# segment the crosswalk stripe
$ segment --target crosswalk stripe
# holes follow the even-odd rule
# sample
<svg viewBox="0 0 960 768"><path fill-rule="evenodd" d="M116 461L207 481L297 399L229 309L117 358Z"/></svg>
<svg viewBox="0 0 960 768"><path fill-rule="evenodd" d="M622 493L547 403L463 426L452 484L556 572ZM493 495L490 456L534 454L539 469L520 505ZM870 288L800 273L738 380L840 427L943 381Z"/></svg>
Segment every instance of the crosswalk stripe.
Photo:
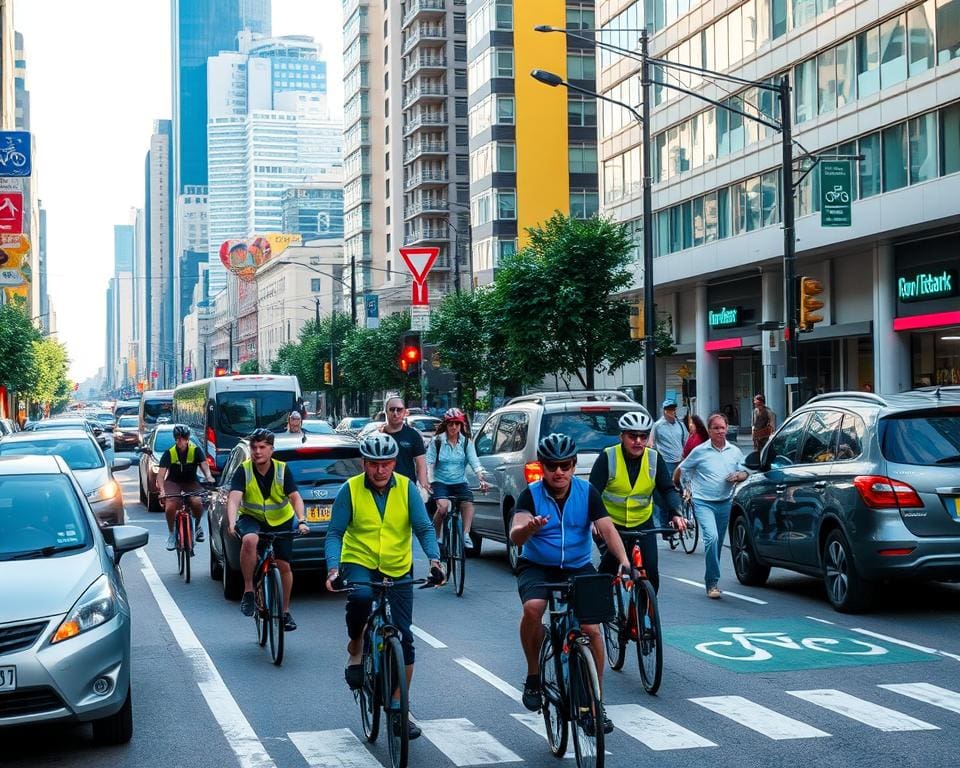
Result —
<svg viewBox="0 0 960 768"><path fill-rule="evenodd" d="M542 713L526 712L524 713L515 713L511 716L545 740L547 740L546 728ZM573 751L568 750L564 757L568 758L572 758L576 756Z"/></svg>
<svg viewBox="0 0 960 768"><path fill-rule="evenodd" d="M716 744L644 707L634 704L606 705L607 715L612 719L617 729L646 745L652 750L659 751L717 746Z"/></svg>
<svg viewBox="0 0 960 768"><path fill-rule="evenodd" d="M776 740L828 737L830 734L807 724L774 711L740 696L716 696L689 699L693 702L717 714L730 719L767 737Z"/></svg>
<svg viewBox="0 0 960 768"><path fill-rule="evenodd" d="M914 699L955 713L960 714L960 693L927 683L909 683L905 684L883 684L878 686Z"/></svg>
<svg viewBox="0 0 960 768"><path fill-rule="evenodd" d="M522 762L521 758L490 735L465 718L450 718L452 719L418 720L417 724L421 727L424 736L429 740L457 766L484 765L512 762Z"/></svg>
<svg viewBox="0 0 960 768"><path fill-rule="evenodd" d="M288 733L288 736L311 768L382 768L380 762L365 748L363 744L349 728L332 730Z"/></svg>
<svg viewBox="0 0 960 768"><path fill-rule="evenodd" d="M786 691L791 695L883 731L940 730L937 726L925 722L902 713L870 702L834 689L813 689L815 690Z"/></svg>

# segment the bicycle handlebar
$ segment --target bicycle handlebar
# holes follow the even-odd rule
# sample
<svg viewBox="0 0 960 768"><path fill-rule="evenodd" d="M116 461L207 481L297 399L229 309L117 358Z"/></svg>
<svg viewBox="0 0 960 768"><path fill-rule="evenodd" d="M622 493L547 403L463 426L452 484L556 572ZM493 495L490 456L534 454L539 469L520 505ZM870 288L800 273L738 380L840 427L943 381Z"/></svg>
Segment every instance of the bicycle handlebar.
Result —
<svg viewBox="0 0 960 768"><path fill-rule="evenodd" d="M676 534L680 532L677 528L670 526L658 527L647 529L626 531L617 529L623 539L638 539L646 535L669 534Z"/></svg>
<svg viewBox="0 0 960 768"><path fill-rule="evenodd" d="M209 497L210 492L205 490L199 491L182 491L177 494L167 494L158 496L158 500L162 500L174 498L175 499L179 499L195 497Z"/></svg>
<svg viewBox="0 0 960 768"><path fill-rule="evenodd" d="M390 588L400 586L426 584L428 580L424 578L417 579L409 578L393 579L385 578L381 581L343 581L343 588L334 590L336 592L350 592L360 587L369 587L379 591L385 591Z"/></svg>

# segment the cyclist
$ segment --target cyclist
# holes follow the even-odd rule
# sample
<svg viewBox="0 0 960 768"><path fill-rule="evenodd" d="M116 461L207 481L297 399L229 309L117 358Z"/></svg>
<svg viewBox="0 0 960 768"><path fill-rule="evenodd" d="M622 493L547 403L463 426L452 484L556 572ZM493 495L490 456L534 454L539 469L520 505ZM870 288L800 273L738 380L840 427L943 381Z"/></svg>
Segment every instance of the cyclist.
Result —
<svg viewBox="0 0 960 768"><path fill-rule="evenodd" d="M531 484L519 494L509 535L513 542L523 547L517 571L518 589L523 606L520 628L520 637L527 665L527 677L524 684L522 700L527 710L536 711L541 705L538 657L543 637L542 618L547 606L548 594L542 583L562 581L576 575L597 573L591 562L592 549L591 526L600 533L613 556L623 568L629 569L627 555L599 494L588 482L574 476L578 449L572 438L559 432L543 437L538 444L538 457L543 468L543 479ZM583 625L583 629L590 638L591 646L601 684L604 661L604 642L598 625ZM613 729L613 723L604 716L604 731L609 734Z"/></svg>
<svg viewBox="0 0 960 768"><path fill-rule="evenodd" d="M649 415L641 411L630 411L620 417L618 424L621 431L619 444L608 447L597 458L590 472L590 484L602 494L603 503L617 531L623 534L631 531L655 528L653 495L656 489L672 512L670 524L679 531L686 529L681 510L681 500L662 456L646 444L654 424ZM647 576L655 591L659 589L658 551L655 536L643 536L638 540ZM602 556L599 571L616 574L616 561L599 543Z"/></svg>
<svg viewBox="0 0 960 768"><path fill-rule="evenodd" d="M459 408L449 408L437 428L437 435L430 443L426 455L426 463L432 474L431 491L437 506L437 512L434 518L435 531L439 534L444 516L451 506L451 499L460 499L465 543L470 543L470 533L474 511L473 496L466 479L465 471L468 463L478 476L481 493L485 493L488 487L473 442L469 436L464 413Z"/></svg>
<svg viewBox="0 0 960 768"><path fill-rule="evenodd" d="M175 550L174 518L181 503L180 498L171 498L183 492L193 492L202 490L196 479L198 468L202 472L206 481L212 483L213 479L203 450L190 441L190 430L186 425L178 424L173 429L175 444L160 457L157 484L159 495L172 497L164 499L164 508L168 531L166 550ZM201 522L203 507L200 497L195 496L188 499L195 522L195 540L203 543L204 537Z"/></svg>
<svg viewBox="0 0 960 768"><path fill-rule="evenodd" d="M305 520L304 504L292 475L286 471L286 463L272 459L275 436L269 429L259 428L248 437L252 457L240 465L231 479L227 508L229 535L241 535L240 565L244 583L241 610L245 616L252 616L255 609L253 586L253 572L257 562L258 534L262 532L282 533L291 531L291 523L296 516L298 534L303 535L310 532ZM274 552L280 572L283 589L284 630L290 632L298 628L289 611L293 577L290 564L294 542L288 537L280 537L274 541Z"/></svg>
<svg viewBox="0 0 960 768"><path fill-rule="evenodd" d="M405 423L407 409L401 397L395 395L387 398L385 405L386 420L380 431L393 437L398 445L398 455L395 471L402 474L425 490L430 490L426 466L424 441L419 432Z"/></svg>
<svg viewBox="0 0 960 768"><path fill-rule="evenodd" d="M349 479L340 490L335 500L325 542L325 555L328 568L326 588L333 591L341 573L346 581L376 581L385 577L395 579L411 576L412 571L412 536L415 535L430 561L432 582L437 586L443 582L436 537L422 499L413 481L395 471L398 445L392 436L376 431L360 441L364 472ZM370 587L357 587L348 594L346 610L348 664L344 673L347 683L354 690L362 685L362 636L365 623L370 613L373 596ZM412 679L415 654L411 629L413 601L412 584L407 584L391 588L390 603L392 618L400 631L408 687ZM408 720L409 739L420 736L421 729Z"/></svg>

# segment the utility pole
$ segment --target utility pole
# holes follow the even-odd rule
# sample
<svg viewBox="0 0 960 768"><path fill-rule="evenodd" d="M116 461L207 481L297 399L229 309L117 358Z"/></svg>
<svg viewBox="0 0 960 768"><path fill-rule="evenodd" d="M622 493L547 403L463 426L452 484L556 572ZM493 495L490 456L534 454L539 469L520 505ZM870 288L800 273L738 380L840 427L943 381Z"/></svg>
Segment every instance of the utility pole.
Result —
<svg viewBox="0 0 960 768"><path fill-rule="evenodd" d="M643 230L644 295L644 363L645 367L644 388L644 399L649 415L656 418L657 411L655 339L655 313L653 261L652 177L650 155L651 142L650 129L650 112L651 90L647 31L643 30L640 34L641 61L641 85L643 93L642 116L641 124L642 132L642 169L643 177L642 186Z"/></svg>
<svg viewBox="0 0 960 768"><path fill-rule="evenodd" d="M351 315L353 326L357 325L357 305L355 256L352 255L350 259L351 271L350 293L351 297Z"/></svg>
<svg viewBox="0 0 960 768"><path fill-rule="evenodd" d="M798 294L796 288L796 258L795 251L796 241L793 187L792 124L789 76L784 74L780 81L780 103L782 151L782 208L784 247L783 259L786 369L785 381L787 402L786 408L789 415L798 404L798 326L797 321L798 305Z"/></svg>

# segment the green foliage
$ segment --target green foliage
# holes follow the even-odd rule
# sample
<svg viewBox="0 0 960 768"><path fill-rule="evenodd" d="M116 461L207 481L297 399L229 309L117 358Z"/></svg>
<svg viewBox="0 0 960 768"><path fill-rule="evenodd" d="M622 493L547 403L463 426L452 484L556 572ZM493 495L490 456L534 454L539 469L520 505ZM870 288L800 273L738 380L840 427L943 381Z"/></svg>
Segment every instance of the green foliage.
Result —
<svg viewBox="0 0 960 768"><path fill-rule="evenodd" d="M431 314L431 329L425 333L425 341L437 345L441 365L457 373L464 392L464 406L470 408L475 399L478 387L489 382L489 332L490 324L487 320L488 291L479 290L473 293L448 294Z"/></svg>
<svg viewBox="0 0 960 768"><path fill-rule="evenodd" d="M53 339L48 337L32 342L33 353L36 369L36 382L33 387L23 392L33 400L42 404L49 404L52 412L62 407L69 400L72 387L67 377L67 373L69 362L65 347Z"/></svg>
<svg viewBox="0 0 960 768"><path fill-rule="evenodd" d="M41 340L40 333L32 325L25 308L25 302L21 300L15 303L11 303L0 306L0 384L12 391L25 393L30 391L37 385L38 373L36 363L35 350L33 342Z"/></svg>
<svg viewBox="0 0 960 768"><path fill-rule="evenodd" d="M347 335L339 349L337 359L343 379L350 383L351 388L358 391L372 392L396 387L401 381L398 366L398 359L401 335L410 328L410 316L408 312L393 314L382 318L377 329L358 328Z"/></svg>
<svg viewBox="0 0 960 768"><path fill-rule="evenodd" d="M260 373L258 360L254 359L250 359L240 364L239 369L239 374L256 374Z"/></svg>

